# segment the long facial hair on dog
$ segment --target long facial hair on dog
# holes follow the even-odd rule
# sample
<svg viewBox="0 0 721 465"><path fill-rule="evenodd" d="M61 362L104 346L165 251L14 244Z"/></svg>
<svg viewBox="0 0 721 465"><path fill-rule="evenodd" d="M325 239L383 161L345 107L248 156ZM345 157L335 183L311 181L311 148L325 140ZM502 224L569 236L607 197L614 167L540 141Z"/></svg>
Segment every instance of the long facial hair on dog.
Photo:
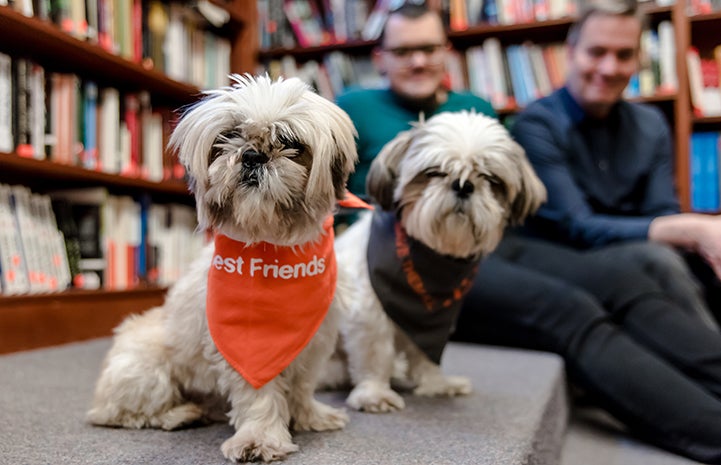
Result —
<svg viewBox="0 0 721 465"><path fill-rule="evenodd" d="M246 242L265 241L280 245L292 245L306 242L318 236L323 219L333 211L337 201L343 198L348 174L353 170L356 157L354 144L355 128L342 110L313 92L296 78L275 83L266 77L257 78L253 86L248 86L250 77L235 76L236 86L208 92L208 98L189 110L179 123L172 136L170 145L177 150L191 177L191 188L196 197L200 227L218 229L234 239Z"/></svg>
<svg viewBox="0 0 721 465"><path fill-rule="evenodd" d="M493 250L502 237L503 229L500 225L519 223L531 212L536 210L545 199L545 189L527 161L523 149L509 137L504 127L495 119L479 114L461 112L447 113L435 118L433 124L419 123L413 129L403 132L385 146L372 165L367 180L368 194L386 211L396 210L409 236L414 237L439 253L460 258L482 255Z"/></svg>

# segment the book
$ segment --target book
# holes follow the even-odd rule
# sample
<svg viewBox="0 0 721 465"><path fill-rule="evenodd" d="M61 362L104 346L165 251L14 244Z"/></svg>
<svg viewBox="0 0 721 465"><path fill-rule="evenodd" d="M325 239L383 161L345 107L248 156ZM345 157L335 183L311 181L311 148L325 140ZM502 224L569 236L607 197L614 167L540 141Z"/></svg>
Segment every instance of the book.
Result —
<svg viewBox="0 0 721 465"><path fill-rule="evenodd" d="M12 61L10 56L0 52L0 152L12 152L14 148L13 137L13 94Z"/></svg>
<svg viewBox="0 0 721 465"><path fill-rule="evenodd" d="M663 20L658 26L659 63L660 73L660 80L658 90L660 93L671 94L678 90L678 76L676 64L676 57L675 34L673 24L667 20Z"/></svg>
<svg viewBox="0 0 721 465"><path fill-rule="evenodd" d="M331 42L330 34L325 30L322 19L317 6L313 0L285 0L283 4L283 9L290 24L300 47L307 47L324 45Z"/></svg>
<svg viewBox="0 0 721 465"><path fill-rule="evenodd" d="M3 293L9 295L26 293L30 291L27 268L23 252L16 220L12 195L11 187L0 183L0 280L2 284Z"/></svg>
<svg viewBox="0 0 721 465"><path fill-rule="evenodd" d="M73 276L73 282L76 287L93 288L107 283L108 253L112 246L108 233L114 229L113 218L114 211L110 211L110 195L105 187L93 187L52 191L48 193L55 205L62 204L64 209L68 209L77 230L77 238L80 256L77 265L77 274Z"/></svg>
<svg viewBox="0 0 721 465"><path fill-rule="evenodd" d="M501 109L508 107L510 104L509 100L510 90L506 85L506 76L503 53L500 42L496 37L485 39L482 45L487 62L488 68L488 72L491 78L492 87L491 102L494 108Z"/></svg>
<svg viewBox="0 0 721 465"><path fill-rule="evenodd" d="M120 95L117 89L111 88L105 88L100 91L100 109L98 115L98 147L99 165L101 170L108 173L116 173L120 172L120 161L119 157L120 143Z"/></svg>

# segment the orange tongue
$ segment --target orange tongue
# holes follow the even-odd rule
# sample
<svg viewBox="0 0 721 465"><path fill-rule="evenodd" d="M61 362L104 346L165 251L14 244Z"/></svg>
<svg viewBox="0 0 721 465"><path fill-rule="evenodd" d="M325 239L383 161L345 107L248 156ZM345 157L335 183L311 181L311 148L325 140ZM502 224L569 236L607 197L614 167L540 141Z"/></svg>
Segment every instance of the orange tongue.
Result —
<svg viewBox="0 0 721 465"><path fill-rule="evenodd" d="M248 245L218 234L215 239L215 252L208 275L207 316L210 333L219 351L230 365L235 369L257 390L284 370L312 339L326 315L334 295L337 271L333 245L333 220L331 216L324 224L325 234L316 242L305 244L301 247L280 247L265 242Z"/></svg>

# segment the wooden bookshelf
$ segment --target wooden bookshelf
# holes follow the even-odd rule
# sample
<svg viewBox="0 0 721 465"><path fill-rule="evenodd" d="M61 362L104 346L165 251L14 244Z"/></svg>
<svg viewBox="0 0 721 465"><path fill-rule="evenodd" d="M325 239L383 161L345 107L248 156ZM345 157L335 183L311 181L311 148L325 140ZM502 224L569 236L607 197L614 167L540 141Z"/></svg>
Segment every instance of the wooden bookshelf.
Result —
<svg viewBox="0 0 721 465"><path fill-rule="evenodd" d="M200 89L193 85L173 79L151 67L110 53L99 45L71 36L49 21L22 15L10 6L0 6L0 52L10 55L13 59L26 58L38 63L48 72L70 73L95 82L100 87L113 87L124 93L148 92L154 108L178 109L197 100L201 95ZM110 335L113 328L128 314L140 312L162 303L166 289L145 287L121 291L87 291L71 290L53 294L0 296L0 354ZM26 185L39 192L64 188L101 186L118 195L150 195L154 202L169 202L193 205L194 200L183 181L154 182L144 179L88 170L81 167L21 157L14 153L0 153L0 183ZM228 24L212 32L231 41L231 73L253 72L257 61L257 11L255 0L210 0L215 4L227 10L230 18Z"/></svg>
<svg viewBox="0 0 721 465"><path fill-rule="evenodd" d="M186 182L178 181L172 181L154 182L143 179L117 175L88 170L81 167L56 163L46 160L40 160L24 158L14 154L0 153L0 166L4 172L0 175L0 180L7 183L19 183L37 188L50 186L54 189L66 187L96 186L100 185L108 187L120 192L142 192L159 195L186 203L192 201Z"/></svg>
<svg viewBox="0 0 721 465"><path fill-rule="evenodd" d="M27 296L0 296L0 354L49 346L112 335L112 329L120 323L125 316L162 304L166 289L148 288L124 291L68 291L63 293Z"/></svg>

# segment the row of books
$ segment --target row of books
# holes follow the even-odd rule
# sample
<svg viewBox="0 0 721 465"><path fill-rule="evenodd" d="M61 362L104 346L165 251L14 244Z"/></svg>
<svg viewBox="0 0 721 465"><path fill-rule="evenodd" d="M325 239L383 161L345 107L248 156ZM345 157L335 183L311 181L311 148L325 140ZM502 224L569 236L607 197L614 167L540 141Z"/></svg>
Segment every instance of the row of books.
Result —
<svg viewBox="0 0 721 465"><path fill-rule="evenodd" d="M57 292L70 286L71 278L63 236L58 229L56 221L51 205L50 197L34 194L25 186L11 186L0 184L0 289L5 295L28 293Z"/></svg>
<svg viewBox="0 0 721 465"><path fill-rule="evenodd" d="M271 78L284 77L298 77L310 85L322 96L332 101L339 94L349 87L358 86L365 88L373 88L380 87L385 81L375 68L369 56L352 56L339 51L335 51L325 55L322 62L311 60L299 64L293 56L287 55L279 59L270 60L259 67L258 72L263 73L267 72Z"/></svg>
<svg viewBox="0 0 721 465"><path fill-rule="evenodd" d="M701 54L697 48L691 47L687 51L686 56L691 100L695 115L700 117L713 116L721 116L721 45L717 45L709 54Z"/></svg>
<svg viewBox="0 0 721 465"><path fill-rule="evenodd" d="M529 23L562 18L575 15L577 11L577 0L451 0L449 3L448 20L451 31L462 31L483 24L510 24Z"/></svg>
<svg viewBox="0 0 721 465"><path fill-rule="evenodd" d="M467 48L465 52L453 51L449 54L447 64L449 87L455 90L469 90L490 101L497 110L512 109L522 107L562 86L565 82L567 51L565 43L536 44L529 41L503 46L497 37L486 38L480 45ZM385 83L367 56L350 56L337 51L325 55L323 62L310 61L300 64L291 56L269 61L266 69L271 76L298 76L315 87L321 95L332 100L349 86L377 87ZM675 93L678 87L673 27L669 21L662 21L657 28L643 31L641 45L641 66L639 71L632 79L626 91L626 97L644 97Z"/></svg>
<svg viewBox="0 0 721 465"><path fill-rule="evenodd" d="M702 212L718 212L721 208L720 171L720 139L721 133L713 131L693 132L690 141L690 206L693 211Z"/></svg>
<svg viewBox="0 0 721 465"><path fill-rule="evenodd" d="M261 49L307 47L367 39L370 19L367 0L258 0L258 20L259 44Z"/></svg>
<svg viewBox="0 0 721 465"><path fill-rule="evenodd" d="M124 290L143 284L169 285L177 280L205 243L204 237L196 232L195 210L190 206L174 204L154 204L146 197L137 200L127 196L111 196L105 188L88 188L54 191L44 194L33 193L26 187L0 184L0 289L4 295L57 292L73 287L91 289Z"/></svg>
<svg viewBox="0 0 721 465"><path fill-rule="evenodd" d="M151 108L148 93L121 95L116 88L100 88L92 81L83 81L76 75L45 72L42 67L26 59L13 59L0 53L0 152L15 152L21 156L39 159L48 159L55 162L83 167L87 169L144 178L155 181L184 178L184 170L177 160L165 150L174 116L171 110Z"/></svg>
<svg viewBox="0 0 721 465"><path fill-rule="evenodd" d="M691 15L698 14L708 14L717 11L721 10L721 0L687 0L686 4L687 6L687 14Z"/></svg>
<svg viewBox="0 0 721 465"><path fill-rule="evenodd" d="M367 0L258 0L259 22L259 40L261 49L305 47L338 44L356 40L374 40L379 37L389 12L401 4L404 0L377 0L369 10ZM578 0L427 0L428 5L439 10L449 30L458 31L485 24L501 24L505 25L536 22L574 16L578 10ZM645 0L644 3L664 6L673 4L676 0ZM720 0L692 0L698 2L711 2Z"/></svg>
<svg viewBox="0 0 721 465"><path fill-rule="evenodd" d="M161 0L0 0L0 4L17 10L27 16L32 16L54 23L64 31L82 40L87 40L100 46L109 52L149 68L154 68L176 80L193 84L201 88L214 88L228 84L231 48L229 40L218 35L200 12L206 9L193 8L184 2L169 3ZM196 4L209 3L201 1Z"/></svg>

